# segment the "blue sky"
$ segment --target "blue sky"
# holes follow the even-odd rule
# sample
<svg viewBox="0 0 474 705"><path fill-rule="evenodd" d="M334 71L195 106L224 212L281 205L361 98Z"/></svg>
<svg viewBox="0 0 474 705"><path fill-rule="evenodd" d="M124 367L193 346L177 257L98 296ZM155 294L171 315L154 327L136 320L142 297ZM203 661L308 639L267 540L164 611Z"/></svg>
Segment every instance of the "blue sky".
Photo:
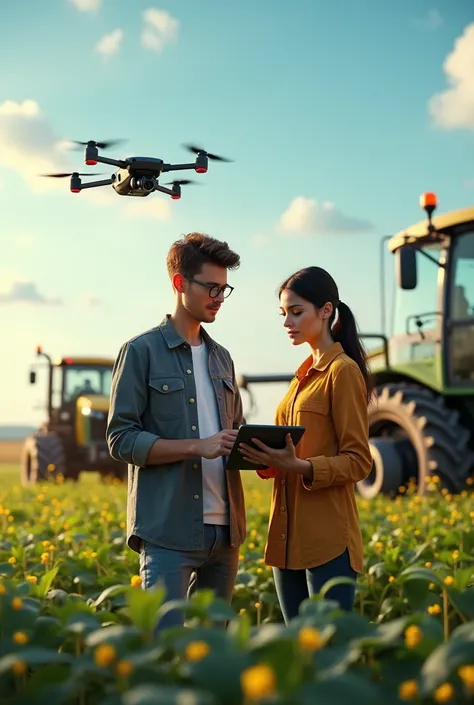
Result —
<svg viewBox="0 0 474 705"><path fill-rule="evenodd" d="M465 0L400 3L376 0L325 2L318 0L163 1L71 0L18 0L3 7L0 29L0 210L2 215L0 270L0 318L2 331L0 423L37 422L43 415L33 408L43 395L27 385L28 368L38 342L55 355L92 354L114 356L124 340L158 323L174 302L164 262L169 245L184 232L200 230L225 240L242 255L242 268L229 277L235 289L210 332L233 352L238 372L292 371L307 351L289 346L278 316L277 285L287 274L310 263L327 267L339 284L341 296L354 310L363 330L378 331L378 240L420 220L419 193L435 189L443 211L468 205L474 201L474 11ZM144 200L125 199L106 188L70 195L67 181L40 180L35 175L46 170L86 170L81 152L64 151L63 140L122 138L129 140L107 156L150 155L173 161L188 159L180 144L193 141L235 160L234 164L212 164L199 186L186 189L178 202L156 194ZM282 389L258 391L260 420L270 420Z"/></svg>

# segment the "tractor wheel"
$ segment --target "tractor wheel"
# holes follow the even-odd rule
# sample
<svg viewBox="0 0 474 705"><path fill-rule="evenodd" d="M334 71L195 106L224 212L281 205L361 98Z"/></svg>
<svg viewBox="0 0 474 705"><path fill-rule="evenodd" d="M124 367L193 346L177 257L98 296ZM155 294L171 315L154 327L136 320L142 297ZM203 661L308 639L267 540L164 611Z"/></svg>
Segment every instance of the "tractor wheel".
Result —
<svg viewBox="0 0 474 705"><path fill-rule="evenodd" d="M474 455L469 446L470 432L460 424L458 411L449 410L442 397L423 387L405 383L395 384L391 383L377 389L378 400L369 411L369 431L372 455L374 460L373 469L369 476L357 485L358 492L364 497L369 499L379 494L396 494L399 486L407 487L409 480L414 480L421 495L425 490L425 478L434 475L439 476L441 486L454 494L466 489L466 482L474 468Z"/></svg>
<svg viewBox="0 0 474 705"><path fill-rule="evenodd" d="M26 438L23 449L21 467L21 483L24 485L36 484L34 483L45 481L49 478L61 474L66 478L66 459L63 444L60 438L53 434L46 434L38 433Z"/></svg>

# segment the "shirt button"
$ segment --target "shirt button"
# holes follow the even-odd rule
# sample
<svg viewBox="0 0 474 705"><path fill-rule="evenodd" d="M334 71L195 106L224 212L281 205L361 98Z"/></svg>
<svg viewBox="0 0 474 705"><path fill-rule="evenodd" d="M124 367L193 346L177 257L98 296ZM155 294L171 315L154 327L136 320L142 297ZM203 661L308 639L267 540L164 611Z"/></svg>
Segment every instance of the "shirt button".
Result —
<svg viewBox="0 0 474 705"><path fill-rule="evenodd" d="M186 370L187 374L192 374L192 370L190 369L188 369Z"/></svg>
<svg viewBox="0 0 474 705"><path fill-rule="evenodd" d="M194 463L193 465L193 469L198 469L198 467L199 467L197 463Z"/></svg>
<svg viewBox="0 0 474 705"><path fill-rule="evenodd" d="M281 485L285 485L285 479L281 479Z"/></svg>
<svg viewBox="0 0 474 705"><path fill-rule="evenodd" d="M192 425L191 428L192 431L196 431L197 427L194 425Z"/></svg>
<svg viewBox="0 0 474 705"><path fill-rule="evenodd" d="M282 533L284 534L281 534L281 537L284 541L286 538L286 534Z"/></svg>
<svg viewBox="0 0 474 705"><path fill-rule="evenodd" d="M162 389L165 391L169 390L168 389L168 385L164 384L163 386L162 384Z"/></svg>
<svg viewBox="0 0 474 705"><path fill-rule="evenodd" d="M281 506L280 509L281 512L284 512L285 510L285 506Z"/></svg>
<svg viewBox="0 0 474 705"><path fill-rule="evenodd" d="M195 494L193 498L196 500L199 499L199 495L197 494Z"/></svg>
<svg viewBox="0 0 474 705"><path fill-rule="evenodd" d="M195 403L195 399L194 398L190 398L189 401L192 405L193 404Z"/></svg>

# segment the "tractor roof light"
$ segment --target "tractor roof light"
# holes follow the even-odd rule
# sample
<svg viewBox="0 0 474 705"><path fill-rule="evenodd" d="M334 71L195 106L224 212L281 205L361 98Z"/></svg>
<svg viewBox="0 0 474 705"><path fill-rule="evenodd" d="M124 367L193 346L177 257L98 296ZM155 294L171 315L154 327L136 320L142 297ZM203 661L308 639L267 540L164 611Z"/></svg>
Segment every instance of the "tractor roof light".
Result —
<svg viewBox="0 0 474 705"><path fill-rule="evenodd" d="M428 228L431 233L434 229L432 222L432 215L437 206L437 197L435 193L431 192L425 192L420 197L420 206L426 211L428 218Z"/></svg>
<svg viewBox="0 0 474 705"><path fill-rule="evenodd" d="M41 355L42 353L42 347L41 345L37 345L36 348L36 353L37 355Z"/></svg>

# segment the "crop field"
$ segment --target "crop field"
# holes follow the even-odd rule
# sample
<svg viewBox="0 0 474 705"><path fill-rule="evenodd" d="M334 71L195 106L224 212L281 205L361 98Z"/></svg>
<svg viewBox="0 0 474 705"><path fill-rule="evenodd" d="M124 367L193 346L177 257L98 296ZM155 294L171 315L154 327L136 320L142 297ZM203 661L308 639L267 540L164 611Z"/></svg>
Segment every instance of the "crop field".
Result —
<svg viewBox="0 0 474 705"><path fill-rule="evenodd" d="M366 550L365 572L359 578L354 612L343 614L321 594L306 603L290 627L283 626L270 570L263 562L271 484L245 472L249 537L241 550L240 567L231 609L206 593L197 594L187 605L187 625L154 638L152 630L161 611L170 607L160 589L147 593L140 588L137 555L124 546L126 486L99 482L93 474L82 478L79 484L50 482L29 488L19 487L17 463L0 464L0 704L8 705L218 705L288 704L295 705L394 705L401 702L428 703L474 703L474 495L451 496L441 491L436 476L430 481L428 493L423 498L408 489L403 496L358 502ZM223 619L230 620L226 631L214 623Z"/></svg>

